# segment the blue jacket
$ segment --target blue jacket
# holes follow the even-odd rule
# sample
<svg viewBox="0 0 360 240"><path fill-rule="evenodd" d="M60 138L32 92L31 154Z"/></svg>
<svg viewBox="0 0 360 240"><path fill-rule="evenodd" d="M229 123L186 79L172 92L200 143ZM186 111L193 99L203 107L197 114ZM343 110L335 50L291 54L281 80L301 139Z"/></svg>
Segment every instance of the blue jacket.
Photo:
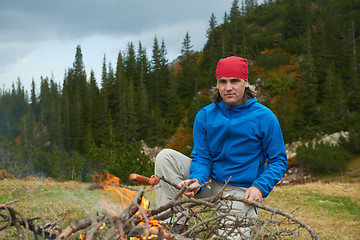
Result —
<svg viewBox="0 0 360 240"><path fill-rule="evenodd" d="M190 173L190 179L195 178L202 184L208 180L210 176L217 181L224 183L231 177L229 184L247 188L251 186L257 187L265 197L271 192L273 188L285 173L287 165L287 157L280 125L275 115L267 108L258 102L256 98L250 98L245 105L230 107L221 102L216 104L212 103L199 111L194 122L193 133L194 145Z"/></svg>

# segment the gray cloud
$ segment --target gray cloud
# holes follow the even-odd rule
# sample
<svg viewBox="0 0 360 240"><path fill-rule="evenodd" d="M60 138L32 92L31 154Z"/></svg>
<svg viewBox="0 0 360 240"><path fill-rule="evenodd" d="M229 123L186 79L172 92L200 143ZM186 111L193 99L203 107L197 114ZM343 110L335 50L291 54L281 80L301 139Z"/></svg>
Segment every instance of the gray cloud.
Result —
<svg viewBox="0 0 360 240"><path fill-rule="evenodd" d="M221 24L225 12L230 10L232 0L112 0L0 0L0 82L15 81L14 72L18 71L19 75L23 74L25 79L38 78L31 74L31 68L17 69L24 66L21 60L30 55L37 61L34 66L38 67L36 74L41 71L41 64L33 53L45 49L60 48L61 43L68 44L74 44L73 49L69 54L73 57L76 45L85 42L95 36L103 36L111 41L107 41L95 43L86 51L103 52L109 51L109 46L103 46L110 43L115 45L113 49L125 51L126 43L120 42L125 40L134 41L135 47L140 40L148 51L151 51L154 36L156 35L160 41L164 37L168 53L173 57L180 53L182 40L188 30L195 48L199 51L205 42L205 34L212 11ZM54 68L49 69L50 59L44 59L46 66L43 72L48 72ZM57 61L56 69L60 68L61 62ZM84 64L93 67L91 61ZM73 63L68 62L64 69ZM101 56L98 64L101 65ZM63 75L62 71L59 75Z"/></svg>
<svg viewBox="0 0 360 240"><path fill-rule="evenodd" d="M29 52L36 44L34 43L48 39L60 40L79 39L95 34L103 34L116 36L131 35L138 35L151 29L156 29L160 25L167 26L184 23L188 24L192 21L208 21L212 12L223 9L223 13L228 10L230 0L225 1L213 0L184 0L180 1L168 0L65 0L59 1L55 0L14 0L10 1L0 1L0 44L4 46L8 46L8 51L14 50L14 55L22 51L26 54L26 48L18 46L27 44ZM0 55L4 54L4 49L0 48ZM20 45L13 44L9 47L9 42L13 43L16 42ZM7 60L17 59L17 57L10 58ZM1 59L3 64L4 59Z"/></svg>
<svg viewBox="0 0 360 240"><path fill-rule="evenodd" d="M231 1L207 0L196 0L196 2L188 0L177 1L169 0L102 0L64 0L60 1L50 0L16 0L12 1L0 1L0 22L3 23L0 27L0 32L6 32L5 40L22 39L40 39L46 37L79 37L93 34L94 32L106 34L136 34L159 25L160 24L166 24L170 25L176 23L183 22L188 20L209 19L212 10L225 9L226 2Z"/></svg>

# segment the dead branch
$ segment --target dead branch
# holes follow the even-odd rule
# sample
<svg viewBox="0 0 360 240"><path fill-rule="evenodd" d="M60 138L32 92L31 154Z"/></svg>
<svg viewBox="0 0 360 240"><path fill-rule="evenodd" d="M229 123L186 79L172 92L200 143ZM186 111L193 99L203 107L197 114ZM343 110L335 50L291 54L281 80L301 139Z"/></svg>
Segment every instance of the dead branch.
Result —
<svg viewBox="0 0 360 240"><path fill-rule="evenodd" d="M70 224L67 228L66 227L58 237L58 239L67 239L74 233L78 231L86 228L90 226L94 223L98 223L102 221L104 218L104 216L92 216L77 220L71 223Z"/></svg>
<svg viewBox="0 0 360 240"><path fill-rule="evenodd" d="M28 239L28 234L29 226L27 221L19 212L8 206L10 205L18 201L19 200L15 200L0 206L0 210L1 210L5 209L9 215L5 215L1 214L1 216L7 223L1 230L8 228L8 227L13 226L17 229L18 232L18 236L19 240ZM21 229L22 224L24 226L26 231L24 232L22 228Z"/></svg>
<svg viewBox="0 0 360 240"><path fill-rule="evenodd" d="M291 213L290 213L268 206L261 203L250 201L248 199L226 195L222 197L222 199L227 200L235 201L239 201L267 211L271 212L275 215L278 214L283 216L290 220L291 220L303 227L309 232L313 239L319 240L320 239L317 235L317 234L307 223L300 219L296 217Z"/></svg>

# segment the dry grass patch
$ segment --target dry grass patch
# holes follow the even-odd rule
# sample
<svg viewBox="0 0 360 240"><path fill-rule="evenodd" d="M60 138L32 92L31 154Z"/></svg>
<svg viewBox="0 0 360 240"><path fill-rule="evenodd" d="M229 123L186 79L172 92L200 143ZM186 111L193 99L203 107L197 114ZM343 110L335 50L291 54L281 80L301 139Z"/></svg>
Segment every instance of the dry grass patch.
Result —
<svg viewBox="0 0 360 240"><path fill-rule="evenodd" d="M334 183L324 184L326 183L310 183L310 184L290 186L276 187L267 199L263 200L265 204L289 212L294 212L293 214L306 222L317 232L322 239L357 239L360 234L360 230L358 226L360 225L360 184Z"/></svg>

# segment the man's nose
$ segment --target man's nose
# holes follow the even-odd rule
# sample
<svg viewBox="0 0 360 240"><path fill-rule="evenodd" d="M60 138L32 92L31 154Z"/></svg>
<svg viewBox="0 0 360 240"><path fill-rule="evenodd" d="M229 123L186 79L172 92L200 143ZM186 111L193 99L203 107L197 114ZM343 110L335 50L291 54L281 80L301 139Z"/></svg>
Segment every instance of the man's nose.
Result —
<svg viewBox="0 0 360 240"><path fill-rule="evenodd" d="M228 82L225 87L225 90L228 91L232 90L232 84L229 82Z"/></svg>

